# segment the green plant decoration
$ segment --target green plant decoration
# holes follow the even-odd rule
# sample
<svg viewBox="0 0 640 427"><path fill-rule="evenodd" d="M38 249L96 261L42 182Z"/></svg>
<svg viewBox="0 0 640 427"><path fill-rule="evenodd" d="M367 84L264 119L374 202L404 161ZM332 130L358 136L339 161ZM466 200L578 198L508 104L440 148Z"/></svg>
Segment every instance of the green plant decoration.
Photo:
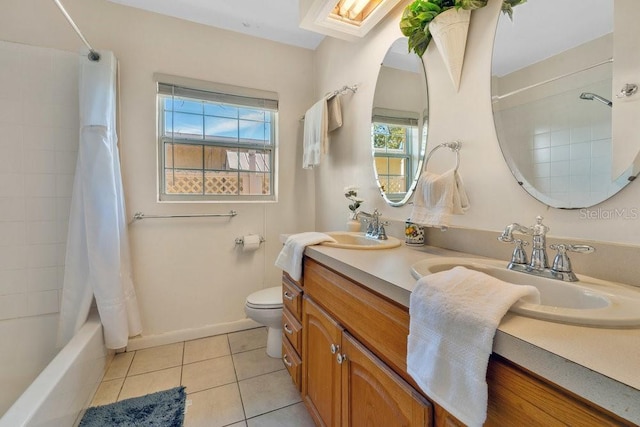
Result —
<svg viewBox="0 0 640 427"><path fill-rule="evenodd" d="M420 57L424 54L431 39L431 34L429 30L429 24L436 16L445 11L452 8L469 10L473 10L485 7L489 0L415 0L406 7L400 21L400 27L402 34L408 37L408 43L409 51L413 51ZM502 7L502 12L508 14L511 19L513 15L513 7L526 2L526 0L503 0Z"/></svg>

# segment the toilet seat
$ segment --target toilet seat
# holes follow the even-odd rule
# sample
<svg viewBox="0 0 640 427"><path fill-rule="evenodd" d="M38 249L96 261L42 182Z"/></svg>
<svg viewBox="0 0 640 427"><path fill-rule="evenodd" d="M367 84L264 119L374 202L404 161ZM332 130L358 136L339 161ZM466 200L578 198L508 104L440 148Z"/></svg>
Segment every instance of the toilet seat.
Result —
<svg viewBox="0 0 640 427"><path fill-rule="evenodd" d="M282 289L279 285L275 287L269 288L254 292L247 297L246 302L246 306L255 309L281 309L283 306L282 293Z"/></svg>

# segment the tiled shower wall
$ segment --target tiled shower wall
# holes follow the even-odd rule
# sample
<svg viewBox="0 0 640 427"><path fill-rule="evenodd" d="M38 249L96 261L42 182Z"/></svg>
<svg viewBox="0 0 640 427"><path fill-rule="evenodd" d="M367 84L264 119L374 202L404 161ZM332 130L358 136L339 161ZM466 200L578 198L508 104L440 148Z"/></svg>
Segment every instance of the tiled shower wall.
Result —
<svg viewBox="0 0 640 427"><path fill-rule="evenodd" d="M581 92L592 92L611 99L611 82L607 80L521 104L501 111L501 116L497 123L505 141L509 141L509 147L504 153L515 162L527 182L522 183L531 192L544 194L552 199L567 202L573 207L590 206L596 201L605 199L616 184L611 179L611 107L597 101L581 100L579 96Z"/></svg>
<svg viewBox="0 0 640 427"><path fill-rule="evenodd" d="M49 362L56 352L56 334L64 267L65 247L70 201L78 144L78 54L0 41L0 342L6 343L0 352L0 416Z"/></svg>
<svg viewBox="0 0 640 427"><path fill-rule="evenodd" d="M0 42L0 287L0 320L58 312L64 265L65 244L70 202L78 145L78 54L5 42Z"/></svg>

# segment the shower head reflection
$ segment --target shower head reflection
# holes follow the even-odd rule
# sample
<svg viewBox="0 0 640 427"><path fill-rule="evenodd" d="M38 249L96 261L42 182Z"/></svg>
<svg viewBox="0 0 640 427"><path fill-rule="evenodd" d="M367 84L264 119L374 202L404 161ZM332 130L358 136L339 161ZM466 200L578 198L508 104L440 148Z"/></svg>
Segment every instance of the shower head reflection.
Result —
<svg viewBox="0 0 640 427"><path fill-rule="evenodd" d="M608 100L605 98L596 94L588 92L584 92L580 94L579 98L585 100L596 100L605 104L609 106L610 107L612 107L612 101Z"/></svg>

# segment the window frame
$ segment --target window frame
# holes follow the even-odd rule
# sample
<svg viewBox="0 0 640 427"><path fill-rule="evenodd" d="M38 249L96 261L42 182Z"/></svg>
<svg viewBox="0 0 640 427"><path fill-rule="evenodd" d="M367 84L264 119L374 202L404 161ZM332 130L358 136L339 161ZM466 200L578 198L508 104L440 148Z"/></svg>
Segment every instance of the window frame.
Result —
<svg viewBox="0 0 640 427"><path fill-rule="evenodd" d="M379 158L392 159L405 159L404 172L405 188L404 192L392 192L385 190L386 197L393 201L397 201L402 199L410 189L412 185L410 179L413 168L413 144L414 133L418 131L418 120L411 117L392 117L374 114L372 118L371 130L372 136L372 148L375 166L375 160ZM377 125L382 125L400 127L404 127L406 136L404 145L405 147L403 151L399 150L393 150L377 148L373 143L376 133L375 129ZM381 174L376 170L376 176L379 184L381 184L380 177L386 178L385 183L392 177L402 176L401 175Z"/></svg>
<svg viewBox="0 0 640 427"><path fill-rule="evenodd" d="M159 202L215 203L244 202L254 203L277 202L278 174L277 162L278 156L278 105L277 94L270 92L181 78L156 75L157 159L158 165L157 198ZM181 99L185 98L199 102L203 101L223 105L230 105L241 108L261 110L270 115L270 120L264 120L270 123L270 144L256 145L255 143L243 142L239 134L235 142L219 137L206 136L203 123L203 133L201 137L191 138L183 136L176 137L173 132L165 133L165 99L172 97ZM256 173L263 175L269 180L270 194L205 194L205 172L219 172L219 169L206 169L204 154L201 168L176 168L174 164L166 164L167 160L165 148L166 143L181 144L202 147L203 152L208 147L232 148L241 152L251 150L268 155L269 171ZM172 170L194 171L203 173L203 193L191 194L174 194L166 192L166 172ZM252 172L240 168L238 163L238 169L229 169L239 177ZM208 116L204 110L202 114L194 113L204 120ZM233 119L239 123L242 118L238 117ZM173 88L171 93L167 93L168 88Z"/></svg>

